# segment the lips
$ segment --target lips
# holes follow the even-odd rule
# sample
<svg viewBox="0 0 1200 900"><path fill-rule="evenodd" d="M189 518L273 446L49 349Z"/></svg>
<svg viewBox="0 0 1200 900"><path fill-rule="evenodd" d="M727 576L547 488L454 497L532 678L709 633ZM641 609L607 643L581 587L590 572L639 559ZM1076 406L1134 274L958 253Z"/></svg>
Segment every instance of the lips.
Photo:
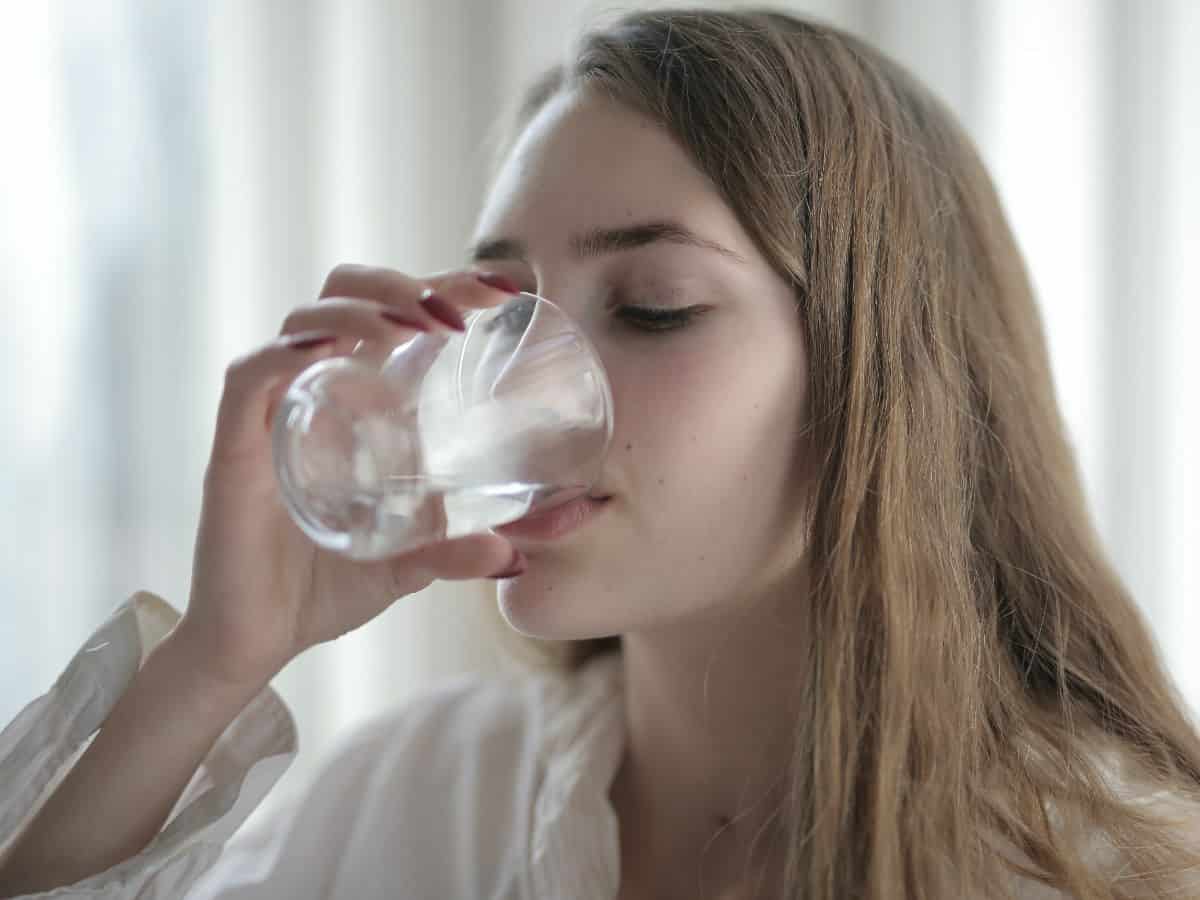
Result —
<svg viewBox="0 0 1200 900"><path fill-rule="evenodd" d="M545 511L533 513L513 522L494 528L494 532L507 538L535 540L554 540L578 529L604 508L611 495L585 495Z"/></svg>

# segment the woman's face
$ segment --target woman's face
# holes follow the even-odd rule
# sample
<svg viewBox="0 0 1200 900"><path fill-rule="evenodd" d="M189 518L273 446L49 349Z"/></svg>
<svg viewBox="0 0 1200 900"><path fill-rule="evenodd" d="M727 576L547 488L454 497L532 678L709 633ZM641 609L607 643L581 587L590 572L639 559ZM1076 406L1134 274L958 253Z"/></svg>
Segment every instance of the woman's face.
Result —
<svg viewBox="0 0 1200 900"><path fill-rule="evenodd" d="M765 261L706 176L660 126L611 101L576 93L559 95L530 123L506 161L475 229L475 247L511 239L524 249L489 250L476 263L554 301L580 324L594 343L610 378L614 403L614 433L609 455L595 492L613 497L585 525L551 542L513 540L529 560L525 574L500 582L500 609L514 629L545 639L578 639L675 626L694 619L722 617L785 583L804 553L798 528L804 458L797 435L806 413L807 379L803 333L790 287ZM712 245L698 247L667 236L619 249L580 253L576 235L667 222ZM692 312L676 322L650 322L625 306Z"/></svg>

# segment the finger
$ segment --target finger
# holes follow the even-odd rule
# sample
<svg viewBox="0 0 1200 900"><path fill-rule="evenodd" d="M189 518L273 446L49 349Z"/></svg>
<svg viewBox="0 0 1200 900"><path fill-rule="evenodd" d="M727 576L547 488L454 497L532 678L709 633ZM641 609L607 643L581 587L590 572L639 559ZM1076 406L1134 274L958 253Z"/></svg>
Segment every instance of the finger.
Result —
<svg viewBox="0 0 1200 900"><path fill-rule="evenodd" d="M475 270L459 270L436 274L428 281L437 294L458 305L469 308L490 308L507 302L522 291L514 281L494 273Z"/></svg>
<svg viewBox="0 0 1200 900"><path fill-rule="evenodd" d="M336 297L356 297L408 308L424 305L427 311L433 312L439 305L437 299L457 307L472 308L487 308L504 303L519 291L518 285L501 276L475 270L448 270L419 279L391 269L343 263L331 271L320 291L319 300ZM434 303L429 302L431 294L436 299Z"/></svg>
<svg viewBox="0 0 1200 900"><path fill-rule="evenodd" d="M281 337L254 352L238 358L226 370L224 387L218 409L213 451L214 461L234 461L261 453L265 431L269 431L271 418L284 390L307 367L320 359L348 353L356 339L352 336L326 332L305 332Z"/></svg>
<svg viewBox="0 0 1200 900"><path fill-rule="evenodd" d="M434 577L447 580L462 580L488 577L505 570L511 565L517 552L511 543L499 535L484 533L470 535L433 544L396 558L395 564L406 567L417 567Z"/></svg>
<svg viewBox="0 0 1200 900"><path fill-rule="evenodd" d="M360 339L393 343L419 332L450 331L449 326L432 317L429 313L419 308L412 310L399 309L373 300L350 298L331 298L319 303L298 307L289 313L282 324L280 334L289 334L314 331L326 331L356 336Z"/></svg>
<svg viewBox="0 0 1200 900"><path fill-rule="evenodd" d="M421 294L428 285L397 270L351 263L343 263L334 267L328 274L318 295L318 299L333 297L353 297L377 299L381 301L403 304L419 300Z"/></svg>

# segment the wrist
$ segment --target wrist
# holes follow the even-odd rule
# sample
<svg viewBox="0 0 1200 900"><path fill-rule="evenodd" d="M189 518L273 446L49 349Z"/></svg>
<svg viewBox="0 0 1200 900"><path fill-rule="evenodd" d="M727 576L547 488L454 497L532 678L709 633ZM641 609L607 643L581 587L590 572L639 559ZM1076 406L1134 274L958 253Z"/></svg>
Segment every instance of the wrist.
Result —
<svg viewBox="0 0 1200 900"><path fill-rule="evenodd" d="M220 652L190 625L186 617L151 651L157 665L171 681L183 681L194 686L197 693L218 708L241 707L265 688L286 663L273 664L266 663L236 667L231 667ZM150 666L152 660L148 657L146 667Z"/></svg>

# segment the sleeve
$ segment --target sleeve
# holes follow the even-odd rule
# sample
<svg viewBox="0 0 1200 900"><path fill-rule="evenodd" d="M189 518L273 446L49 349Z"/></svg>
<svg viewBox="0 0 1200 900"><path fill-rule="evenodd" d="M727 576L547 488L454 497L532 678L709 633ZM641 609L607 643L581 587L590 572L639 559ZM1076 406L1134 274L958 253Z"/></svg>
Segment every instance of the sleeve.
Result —
<svg viewBox="0 0 1200 900"><path fill-rule="evenodd" d="M318 762L311 777L270 816L237 832L218 860L193 886L185 900L313 900L317 898L438 898L511 896L492 880L514 862L508 849L512 833L509 796L522 742L504 714L512 705L504 693L478 691L479 677L467 673L423 691L339 736Z"/></svg>
<svg viewBox="0 0 1200 900"><path fill-rule="evenodd" d="M189 782L158 835L138 854L81 882L31 897L96 899L179 900L221 854L224 845L284 773L297 753L295 721L277 693L268 687L258 694L224 731ZM150 592L138 592L116 608L107 620L84 642L49 691L26 706L0 735L0 856L37 812L83 752L156 643L170 631L181 615L164 600Z"/></svg>

